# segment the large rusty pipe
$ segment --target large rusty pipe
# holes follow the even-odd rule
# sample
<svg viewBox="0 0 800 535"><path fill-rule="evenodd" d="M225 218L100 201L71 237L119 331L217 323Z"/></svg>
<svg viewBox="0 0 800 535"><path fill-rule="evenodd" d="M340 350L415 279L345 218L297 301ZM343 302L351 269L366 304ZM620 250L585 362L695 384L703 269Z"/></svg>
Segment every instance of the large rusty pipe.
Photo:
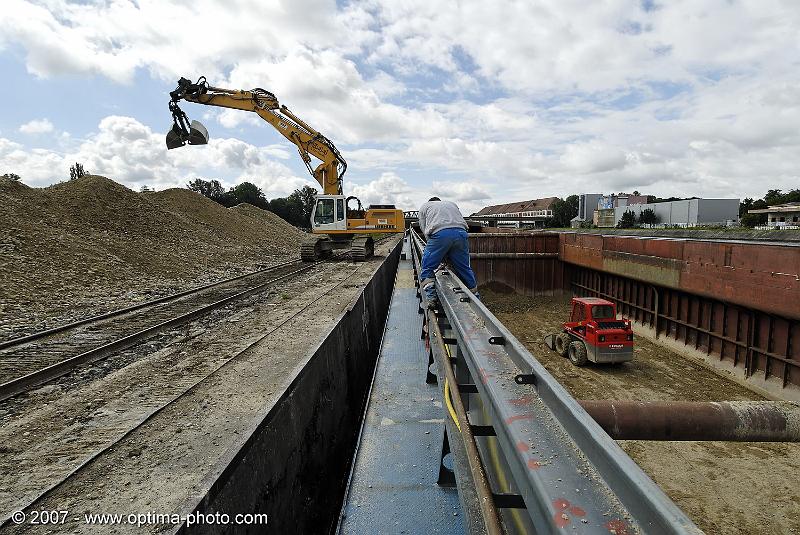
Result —
<svg viewBox="0 0 800 535"><path fill-rule="evenodd" d="M580 404L612 438L619 440L718 441L747 441L800 442L800 404L791 402L747 401L715 402L691 402L582 400Z"/></svg>

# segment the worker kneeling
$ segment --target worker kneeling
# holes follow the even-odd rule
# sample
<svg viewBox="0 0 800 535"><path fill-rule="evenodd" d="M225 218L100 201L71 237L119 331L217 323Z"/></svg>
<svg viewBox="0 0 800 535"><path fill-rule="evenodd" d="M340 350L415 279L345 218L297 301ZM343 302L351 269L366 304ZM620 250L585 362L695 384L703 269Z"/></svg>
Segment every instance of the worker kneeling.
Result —
<svg viewBox="0 0 800 535"><path fill-rule="evenodd" d="M473 293L478 297L477 284L475 276L470 264L467 225L457 205L453 202L443 201L437 197L432 197L429 201L423 204L419 211L419 225L427 240L422 259L421 284L429 303L430 308L438 307L439 303L436 291L434 271L443 261L447 260L456 274Z"/></svg>

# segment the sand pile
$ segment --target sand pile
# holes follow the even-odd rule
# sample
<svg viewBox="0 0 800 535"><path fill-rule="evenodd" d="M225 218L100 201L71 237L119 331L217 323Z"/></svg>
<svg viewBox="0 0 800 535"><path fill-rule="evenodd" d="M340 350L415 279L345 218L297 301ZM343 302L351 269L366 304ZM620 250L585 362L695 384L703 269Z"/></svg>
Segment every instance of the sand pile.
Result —
<svg viewBox="0 0 800 535"><path fill-rule="evenodd" d="M31 188L21 183L0 179L0 338L30 322L53 324L171 292L174 288L216 280L254 269L258 265L297 257L303 233L273 214L246 204L229 209L187 189L172 189L154 193L137 193L107 178L96 176L86 176L80 179L41 189Z"/></svg>

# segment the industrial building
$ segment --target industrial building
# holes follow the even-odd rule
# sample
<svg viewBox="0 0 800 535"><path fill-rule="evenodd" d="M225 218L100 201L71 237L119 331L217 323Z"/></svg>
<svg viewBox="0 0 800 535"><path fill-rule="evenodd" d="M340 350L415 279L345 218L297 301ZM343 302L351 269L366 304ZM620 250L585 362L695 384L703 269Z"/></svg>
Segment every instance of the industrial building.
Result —
<svg viewBox="0 0 800 535"><path fill-rule="evenodd" d="M578 214L571 221L571 227L576 228L587 222L593 222L593 218L594 212L597 208L598 202L603 196L602 194L581 194L579 197L579 201Z"/></svg>
<svg viewBox="0 0 800 535"><path fill-rule="evenodd" d="M470 219L494 226L505 227L543 227L547 219L553 217L552 205L558 198L553 196L548 198L536 199L496 205L486 206L471 216Z"/></svg>
<svg viewBox="0 0 800 535"><path fill-rule="evenodd" d="M694 227L699 226L728 226L737 225L739 221L739 199L702 199L697 198L684 200L647 204L631 204L614 207L614 219L613 226L617 225L625 212L630 211L635 212L637 219L642 210L651 209L655 212L657 219L656 226Z"/></svg>
<svg viewBox="0 0 800 535"><path fill-rule="evenodd" d="M615 226L618 220L614 211L618 208L634 204L647 204L649 198L645 195L622 193L607 195L600 195L597 200L596 207L592 216L592 221L594 225L601 228Z"/></svg>
<svg viewBox="0 0 800 535"><path fill-rule="evenodd" d="M771 206L765 209L759 209L749 210L748 213L753 214L767 214L767 227L772 228L800 228L800 202L792 202L783 204Z"/></svg>

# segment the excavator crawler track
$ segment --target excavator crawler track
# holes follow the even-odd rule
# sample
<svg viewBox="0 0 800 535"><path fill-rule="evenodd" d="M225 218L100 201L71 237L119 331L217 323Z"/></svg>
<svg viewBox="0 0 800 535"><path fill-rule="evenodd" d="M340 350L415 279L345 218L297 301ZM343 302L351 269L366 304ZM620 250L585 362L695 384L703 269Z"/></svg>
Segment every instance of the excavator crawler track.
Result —
<svg viewBox="0 0 800 535"><path fill-rule="evenodd" d="M330 256L331 250L327 238L319 236L312 236L306 238L301 244L301 260L305 262L312 262Z"/></svg>
<svg viewBox="0 0 800 535"><path fill-rule="evenodd" d="M368 236L366 237L362 237L354 238L351 245L350 252L351 259L355 262L361 262L373 256L374 252L374 240Z"/></svg>

